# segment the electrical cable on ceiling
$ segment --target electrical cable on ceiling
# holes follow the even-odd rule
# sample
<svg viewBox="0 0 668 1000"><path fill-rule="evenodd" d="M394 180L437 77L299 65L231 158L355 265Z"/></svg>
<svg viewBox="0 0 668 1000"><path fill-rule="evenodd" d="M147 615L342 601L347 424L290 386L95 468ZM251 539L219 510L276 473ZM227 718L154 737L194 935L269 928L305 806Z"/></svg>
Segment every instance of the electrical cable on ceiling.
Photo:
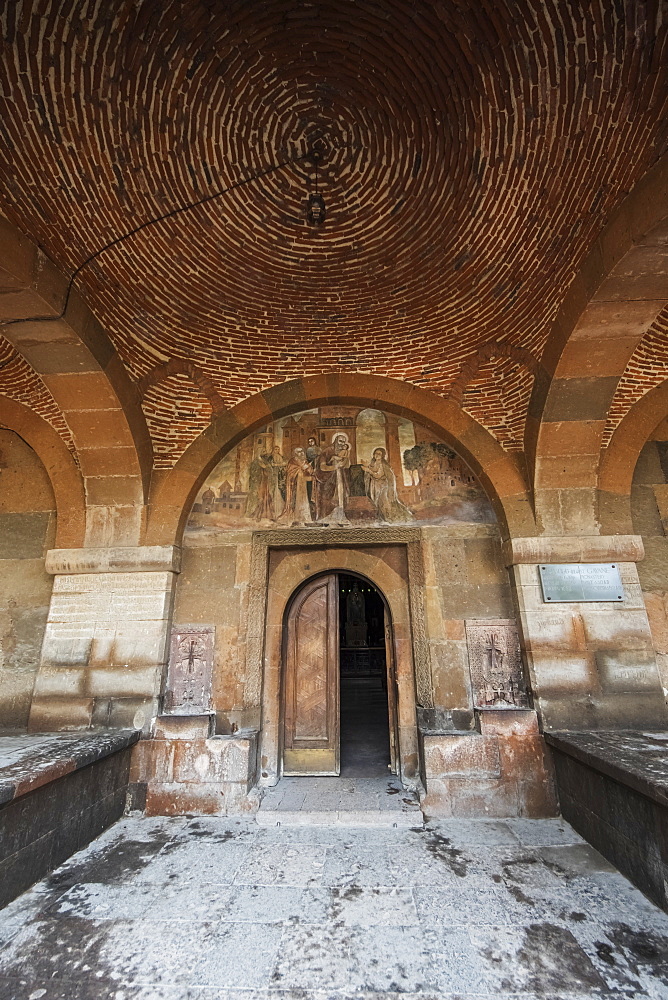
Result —
<svg viewBox="0 0 668 1000"><path fill-rule="evenodd" d="M126 233L116 238L89 256L74 271L69 280L62 309L58 315L47 315L17 318L6 321L1 325L5 327L18 323L47 321L51 322L63 319L66 313L71 292L75 281L87 266L104 253L145 229L175 216L183 212L193 209L255 181L290 164L296 163L309 157L309 152L272 165L248 178L241 180L189 204L178 207L158 217L148 220Z"/></svg>

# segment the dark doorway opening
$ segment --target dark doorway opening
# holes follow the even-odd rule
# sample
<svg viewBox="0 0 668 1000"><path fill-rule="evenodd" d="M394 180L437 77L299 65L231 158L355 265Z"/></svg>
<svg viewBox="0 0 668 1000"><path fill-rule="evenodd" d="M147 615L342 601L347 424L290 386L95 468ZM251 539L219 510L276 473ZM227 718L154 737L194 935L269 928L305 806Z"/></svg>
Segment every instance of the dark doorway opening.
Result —
<svg viewBox="0 0 668 1000"><path fill-rule="evenodd" d="M352 575L340 574L338 578L339 590L340 716L340 754L341 776L368 777L388 776L391 767L390 730L385 610L384 602L379 592L367 581Z"/></svg>

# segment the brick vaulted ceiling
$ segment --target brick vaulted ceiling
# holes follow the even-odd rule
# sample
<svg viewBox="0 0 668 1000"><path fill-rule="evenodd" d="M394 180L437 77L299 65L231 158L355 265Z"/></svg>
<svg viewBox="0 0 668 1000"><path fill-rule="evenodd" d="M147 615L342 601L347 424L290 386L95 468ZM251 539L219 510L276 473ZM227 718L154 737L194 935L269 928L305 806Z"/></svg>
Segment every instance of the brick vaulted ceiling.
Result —
<svg viewBox="0 0 668 1000"><path fill-rule="evenodd" d="M363 371L405 379L445 395L468 359L489 341L501 341L538 359L573 276L612 212L666 148L666 27L656 0L170 0L0 0L5 48L0 144L1 193L4 212L68 274L94 252L140 224L290 159L285 166L206 204L144 229L87 266L78 282L135 380L175 357L195 363L229 406L276 382L326 371ZM532 375L512 354L482 363L460 400L509 449L520 447ZM176 371L146 392L144 403L159 465L170 465L210 420L211 406L186 374ZM308 226L304 209L315 178L312 164L300 158L316 140L325 156L318 175L328 214L322 227Z"/></svg>

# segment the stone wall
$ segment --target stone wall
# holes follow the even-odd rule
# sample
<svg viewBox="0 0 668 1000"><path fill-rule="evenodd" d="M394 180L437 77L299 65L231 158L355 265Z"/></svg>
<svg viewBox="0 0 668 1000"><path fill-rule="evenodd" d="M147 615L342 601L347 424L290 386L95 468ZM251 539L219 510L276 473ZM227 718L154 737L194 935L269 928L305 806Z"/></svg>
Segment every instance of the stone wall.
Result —
<svg viewBox="0 0 668 1000"><path fill-rule="evenodd" d="M647 615L639 581L637 564L642 566L642 538L633 535L583 536L559 536L515 540L506 546L506 557L512 569L520 615L522 638L535 703L545 730L564 729L575 730L666 726L666 710ZM621 603L595 602L574 602L550 604L543 600L539 571L539 563L613 563L618 566L624 591L624 599Z"/></svg>
<svg viewBox="0 0 668 1000"><path fill-rule="evenodd" d="M498 529L494 526L472 525L457 525L441 528L423 529L424 545L426 626L437 726L439 709L451 718L454 712L454 728L469 729L473 723L471 688L465 630L466 619L511 618L515 615L508 575L503 563Z"/></svg>
<svg viewBox="0 0 668 1000"><path fill-rule="evenodd" d="M635 469L631 497L634 530L641 534L644 542L645 558L638 566L638 572L648 616L664 693L668 696L668 457L668 427L665 420L642 450Z"/></svg>
<svg viewBox="0 0 668 1000"><path fill-rule="evenodd" d="M53 580L44 570L45 553L53 544L56 522L54 495L45 468L33 450L16 433L0 428L0 730L21 730L27 727L31 696L46 624Z"/></svg>
<svg viewBox="0 0 668 1000"><path fill-rule="evenodd" d="M174 582L179 565L179 551L172 547L138 547L49 551L45 568L54 575L53 591L28 726L35 732L95 727L132 727L149 731L158 712L167 654Z"/></svg>
<svg viewBox="0 0 668 1000"><path fill-rule="evenodd" d="M514 615L509 579L502 558L498 529L491 525L461 524L421 529L421 559L423 571L424 630L435 708L457 716L457 727L471 728L473 719L465 630L465 619L508 618ZM249 589L252 533L234 530L212 538L187 537L183 548L182 566L175 597L173 626L191 624L214 625L216 629L212 700L217 716L217 731L228 734L234 725L241 728L253 723L245 697ZM347 555L339 568L346 571L355 570ZM382 528L377 541L383 544ZM310 571L304 568L304 580Z"/></svg>
<svg viewBox="0 0 668 1000"><path fill-rule="evenodd" d="M235 812L253 809L256 803L248 793L255 782L270 784L277 779L279 674L282 615L293 589L314 573L336 570L360 572L382 589L392 612L397 663L399 728L403 779L422 788L430 815L551 815L556 808L552 778L534 710L484 713L474 711L466 632L466 620L513 619L513 598L496 525L459 524L419 529L379 529L357 535L356 530L304 532L303 547L294 547L295 537L266 532L229 531L204 538L186 535L175 599L173 628L195 625L216 627L211 707L215 720L205 734L199 721L159 719L154 742L138 748L132 780L148 784L148 812ZM262 728L258 748L262 765L257 771L252 732ZM254 675L261 672L262 707L256 703ZM253 587L262 589L260 606ZM243 756L248 774L238 769ZM186 732L193 745L182 743Z"/></svg>

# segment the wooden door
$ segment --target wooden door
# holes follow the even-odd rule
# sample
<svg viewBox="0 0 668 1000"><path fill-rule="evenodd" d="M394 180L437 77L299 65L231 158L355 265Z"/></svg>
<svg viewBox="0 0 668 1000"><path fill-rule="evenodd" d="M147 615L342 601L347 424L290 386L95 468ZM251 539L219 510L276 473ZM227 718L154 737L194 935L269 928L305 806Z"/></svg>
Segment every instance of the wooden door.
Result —
<svg viewBox="0 0 668 1000"><path fill-rule="evenodd" d="M397 711L398 696L396 676L396 668L392 630L391 625L388 620L389 614L388 608L385 606L385 627L384 625L386 660L389 735L390 753L390 769L392 774L399 774L399 741Z"/></svg>
<svg viewBox="0 0 668 1000"><path fill-rule="evenodd" d="M338 775L340 771L339 709L339 641L338 580L335 573L309 581L297 595L288 613L284 652L284 689L285 695L283 769L284 775Z"/></svg>

